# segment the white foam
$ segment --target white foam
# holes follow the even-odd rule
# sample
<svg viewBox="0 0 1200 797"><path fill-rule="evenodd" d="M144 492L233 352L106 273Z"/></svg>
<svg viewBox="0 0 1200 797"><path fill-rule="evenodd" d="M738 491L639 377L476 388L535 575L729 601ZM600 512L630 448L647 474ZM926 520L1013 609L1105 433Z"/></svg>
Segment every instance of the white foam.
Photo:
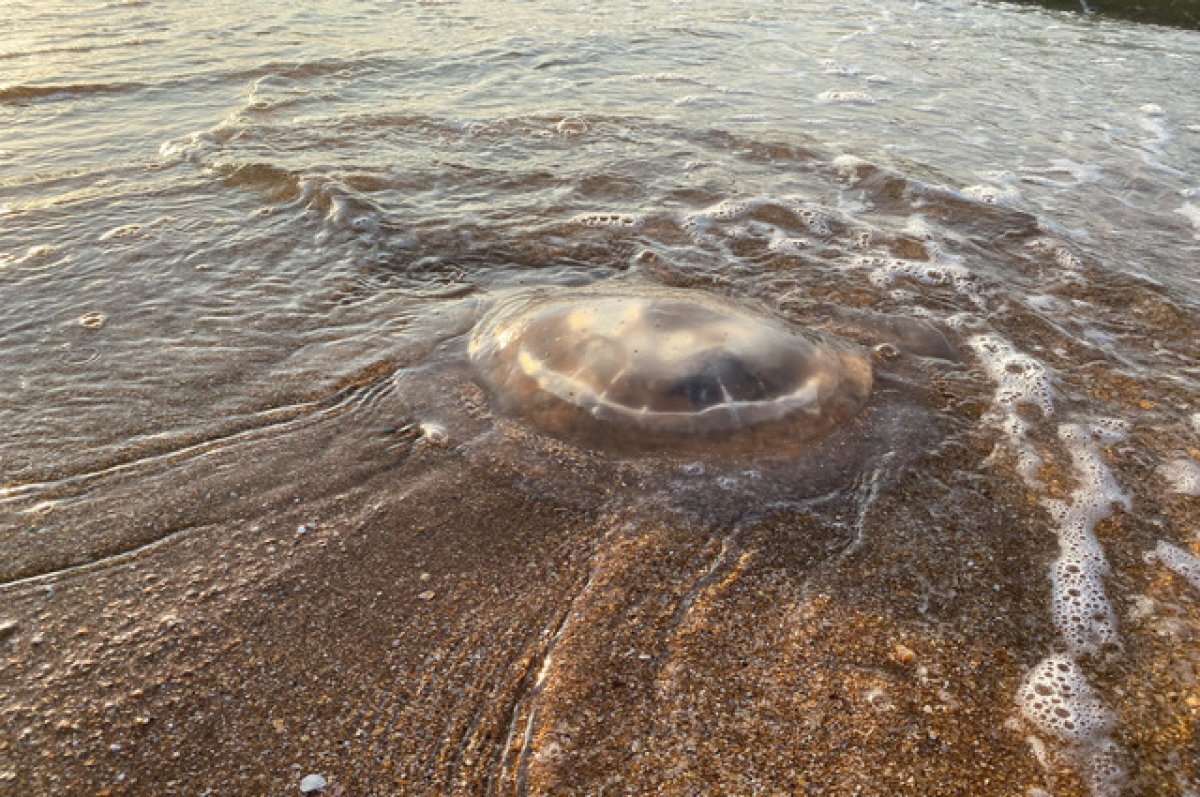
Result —
<svg viewBox="0 0 1200 797"><path fill-rule="evenodd" d="M995 334L974 335L967 343L981 360L989 378L998 386L994 399L996 404L1013 413L1021 405L1037 406L1046 416L1052 414L1055 394L1048 369L1039 361L1014 347L1006 340Z"/></svg>
<svg viewBox="0 0 1200 797"><path fill-rule="evenodd" d="M47 260L61 251L56 245L43 244L29 247L24 256L17 259L17 265L32 263Z"/></svg>
<svg viewBox="0 0 1200 797"><path fill-rule="evenodd" d="M1115 613L1106 595L1103 580L1109 569L1105 553L1093 530L1099 522L1109 516L1115 504L1131 509L1130 497L1120 488L1104 459L1101 446L1118 442L1128 434L1129 424L1119 419L1099 418L1088 423L1060 424L1057 435L1071 457L1075 488L1066 500L1042 499L1052 518L1059 543L1059 556L1052 566L1052 617L1068 652L1045 657L1029 674L1016 697L1022 714L1042 732L1066 743L1066 751L1096 797L1115 797L1123 793L1126 783L1123 749L1110 737L1114 717L1084 676L1075 657L1100 652L1104 647L1120 644ZM1005 375L1017 376L1001 363L1019 355L1010 345L990 335L973 339L992 376L1001 386L997 396L1003 394ZM1033 403L1052 409L1053 392L1044 373L1030 386L1020 379L1010 389L1010 404L996 403L1002 412L1015 413L1015 406L1029 398L1021 389L1032 390ZM1019 450L1030 448L1019 419L1011 414L1005 416L1022 436L1014 441Z"/></svg>
<svg viewBox="0 0 1200 797"><path fill-rule="evenodd" d="M759 196L723 200L703 210L686 214L681 221L681 226L695 242L707 246L722 247L725 239L713 229L719 225L727 226L734 234L743 233L770 239L767 245L771 251L795 255L809 246L809 241L775 225L753 219L753 215L764 206L781 207L795 215L815 235L825 237L833 235L833 229L827 216L801 197L763 197Z"/></svg>
<svg viewBox="0 0 1200 797"><path fill-rule="evenodd" d="M1157 114L1144 117L1140 122L1142 128L1152 134L1153 138L1143 139L1140 143L1143 149L1160 157L1165 154L1165 146L1174 138L1162 118L1162 114Z"/></svg>
<svg viewBox="0 0 1200 797"><path fill-rule="evenodd" d="M6 253L0 253L0 269L10 267L18 267L30 270L48 270L68 264L73 260L72 256L55 245L42 244L32 246L22 255L14 255Z"/></svg>
<svg viewBox="0 0 1200 797"><path fill-rule="evenodd" d="M942 319L942 323L948 328L960 331L977 330L985 328L984 322L976 314L967 312L959 312L950 315Z"/></svg>
<svg viewBox="0 0 1200 797"><path fill-rule="evenodd" d="M968 280L971 275L970 271L958 263L934 260L930 261L917 261L899 258L888 258L876 267L869 276L870 281L877 286L883 288L889 287L898 278L903 277L928 286L952 285L957 287ZM944 256L945 252L935 245L926 244Z"/></svg>
<svg viewBox="0 0 1200 797"><path fill-rule="evenodd" d="M840 104L863 105L872 105L877 103L876 98L866 92L856 91L844 91L831 90L820 93L815 99L815 102L819 104Z"/></svg>
<svg viewBox="0 0 1200 797"><path fill-rule="evenodd" d="M1131 508L1129 496L1123 492L1104 461L1098 442L1115 442L1126 434L1126 424L1110 419L1103 419L1088 426L1073 424L1060 426L1059 435L1071 456L1076 486L1067 501L1046 499L1042 502L1056 522L1060 553L1052 569L1052 613L1057 627L1070 651L1077 654L1094 653L1106 646L1119 644L1115 613L1106 596L1103 580L1109 569L1104 551L1094 534L1095 526L1109 515L1114 504L1123 506L1127 511Z"/></svg>
<svg viewBox="0 0 1200 797"><path fill-rule="evenodd" d="M333 195L330 200L326 218L336 226L364 233L374 233L378 231L379 225L378 213L370 211L365 211L350 197L342 195Z"/></svg>
<svg viewBox="0 0 1200 797"><path fill-rule="evenodd" d="M577 215L571 221L575 223L586 226L635 231L641 229L645 221L642 216L636 214L618 213L591 213Z"/></svg>
<svg viewBox="0 0 1200 797"><path fill-rule="evenodd" d="M1063 303L1059 297L1048 294L1036 294L1027 296L1024 300L1026 305L1032 309L1047 312L1052 312L1061 310Z"/></svg>
<svg viewBox="0 0 1200 797"><path fill-rule="evenodd" d="M1017 187L1018 179L1014 174L1007 172L999 172L984 176L987 182L963 188L960 194L967 198L985 203L1006 206L1016 205L1022 199L1021 194Z"/></svg>
<svg viewBox="0 0 1200 797"><path fill-rule="evenodd" d="M799 255L808 247L809 243L806 239L788 236L781 231L776 229L772 232L768 247L769 250L784 255Z"/></svg>
<svg viewBox="0 0 1200 797"><path fill-rule="evenodd" d="M1185 550L1165 541L1159 541L1151 556L1159 561L1175 573L1189 582L1195 589L1200 590L1200 560Z"/></svg>
<svg viewBox="0 0 1200 797"><path fill-rule="evenodd" d="M565 137L571 137L585 135L589 130L589 126L585 120L577 117L565 117L558 122L555 127L558 133Z"/></svg>
<svg viewBox="0 0 1200 797"><path fill-rule="evenodd" d="M1088 681L1073 657L1053 654L1042 660L1030 671L1018 693L1018 704L1023 715L1044 734L1052 736L1067 744L1072 757L1076 759L1093 795L1104 797L1119 795L1125 785L1126 773L1122 764L1123 752L1111 737L1114 718Z"/></svg>
<svg viewBox="0 0 1200 797"><path fill-rule="evenodd" d="M1053 412L1054 391L1049 370L1039 361L1029 355L1019 351L1006 340L994 334L979 334L968 339L967 344L974 351L990 380L997 385L989 417L1006 434L1016 451L1018 459L1017 469L1027 483L1033 485L1037 483L1036 474L1043 461L1028 440L1030 425L1019 413L1022 406L1035 406L1047 417Z"/></svg>
<svg viewBox="0 0 1200 797"><path fill-rule="evenodd" d="M1200 464L1189 458L1180 458L1164 464L1159 467L1159 474L1166 481L1173 492L1189 495L1200 495Z"/></svg>
<svg viewBox="0 0 1200 797"><path fill-rule="evenodd" d="M867 278L876 286L885 289L891 287L897 279L904 278L927 286L949 286L979 307L984 307L986 303L979 291L975 276L963 257L948 250L937 238L935 229L922 215L914 215L907 220L903 232L920 240L928 258L924 260L915 260L884 255L861 256L854 261L857 266L871 270Z"/></svg>
<svg viewBox="0 0 1200 797"><path fill-rule="evenodd" d="M1184 204L1179 208L1177 208L1174 212L1182 216L1189 221L1196 231L1195 237L1200 240L1200 206L1189 202Z"/></svg>
<svg viewBox="0 0 1200 797"><path fill-rule="evenodd" d="M932 226L924 216L918 215L913 215L908 218L902 230L905 233L924 240L932 240L934 236L934 230Z"/></svg>
<svg viewBox="0 0 1200 797"><path fill-rule="evenodd" d="M758 198L753 199L723 200L707 209L705 213L715 220L734 220L743 218L759 208L764 204L765 200Z"/></svg>
<svg viewBox="0 0 1200 797"><path fill-rule="evenodd" d="M832 59L825 59L822 63L824 70L827 74L832 74L841 76L852 77L856 76L860 74L859 70L849 65L840 63Z"/></svg>
<svg viewBox="0 0 1200 797"><path fill-rule="evenodd" d="M842 154L833 158L831 164L839 173L843 178L850 179L857 179L859 175L860 170L870 165L867 161L859 157L848 154Z"/></svg>
<svg viewBox="0 0 1200 797"><path fill-rule="evenodd" d="M210 130L197 131L178 138L167 140L159 146L159 159L168 162L189 162L200 163L209 155L235 136L240 130L233 119L229 118Z"/></svg>
<svg viewBox="0 0 1200 797"><path fill-rule="evenodd" d="M1142 111L1145 115L1139 120L1140 127L1152 134L1150 138L1143 139L1137 143L1142 151L1142 159L1149 166L1171 174L1183 176L1187 173L1165 163L1167 147L1173 138L1172 134L1165 120L1165 113L1161 107L1154 105L1142 106Z"/></svg>
<svg viewBox="0 0 1200 797"><path fill-rule="evenodd" d="M1064 655L1053 655L1045 658L1030 671L1018 693L1018 703L1023 714L1043 733L1072 744L1080 745L1102 740L1112 730L1113 718L1089 683L1075 659Z"/></svg>
<svg viewBox="0 0 1200 797"><path fill-rule="evenodd" d="M1124 750L1111 738L1106 738L1085 750L1083 765L1083 774L1092 794L1098 797L1117 797L1125 793L1127 773L1123 764Z"/></svg>
<svg viewBox="0 0 1200 797"><path fill-rule="evenodd" d="M1074 272L1080 271L1081 264L1078 258L1069 250L1058 246L1054 251L1055 262L1064 269Z"/></svg>

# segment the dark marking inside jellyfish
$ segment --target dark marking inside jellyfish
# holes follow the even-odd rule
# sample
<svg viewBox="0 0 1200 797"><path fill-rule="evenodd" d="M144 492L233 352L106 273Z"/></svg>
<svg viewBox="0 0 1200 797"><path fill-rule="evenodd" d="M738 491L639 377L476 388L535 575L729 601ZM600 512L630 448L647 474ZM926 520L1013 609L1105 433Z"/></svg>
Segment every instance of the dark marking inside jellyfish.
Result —
<svg viewBox="0 0 1200 797"><path fill-rule="evenodd" d="M762 310L697 290L622 287L524 291L500 301L477 325L470 340L470 358L487 389L505 412L525 418L547 432L605 446L666 449L741 443L753 446L767 438L782 446L820 436L855 416L869 400L873 378L871 357L862 347L834 336L796 327Z"/></svg>

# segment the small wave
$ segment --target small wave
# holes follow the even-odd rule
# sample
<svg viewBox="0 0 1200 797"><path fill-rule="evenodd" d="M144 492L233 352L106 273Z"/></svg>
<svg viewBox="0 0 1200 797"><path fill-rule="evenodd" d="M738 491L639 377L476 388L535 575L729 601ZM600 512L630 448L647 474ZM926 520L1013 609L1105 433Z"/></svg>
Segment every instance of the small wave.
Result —
<svg viewBox="0 0 1200 797"><path fill-rule="evenodd" d="M214 171L223 178L226 183L232 186L262 193L271 201L284 201L294 199L301 195L302 189L299 177L289 170L267 163L252 163L220 164L214 167Z"/></svg>
<svg viewBox="0 0 1200 797"><path fill-rule="evenodd" d="M1030 167L1020 169L1020 180L1023 182L1053 188L1068 188L1096 182L1102 176L1099 165L1078 163L1067 159L1053 159L1048 166L1037 168Z"/></svg>
<svg viewBox="0 0 1200 797"><path fill-rule="evenodd" d="M283 79L303 79L339 75L352 76L370 72L379 71L394 67L397 63L394 59L383 57L367 57L357 59L329 58L306 61L270 61L257 66L217 74L223 79L242 80L256 80L268 77Z"/></svg>
<svg viewBox="0 0 1200 797"><path fill-rule="evenodd" d="M163 39L136 37L111 43L82 44L34 49L17 49L5 52L0 52L0 61L4 61L24 59L38 59L50 55L65 53L77 54L148 45L160 43Z"/></svg>
<svg viewBox="0 0 1200 797"><path fill-rule="evenodd" d="M148 84L136 82L126 83L94 83L51 85L13 85L0 87L0 103L14 105L26 104L37 100L117 94L137 91L146 88Z"/></svg>

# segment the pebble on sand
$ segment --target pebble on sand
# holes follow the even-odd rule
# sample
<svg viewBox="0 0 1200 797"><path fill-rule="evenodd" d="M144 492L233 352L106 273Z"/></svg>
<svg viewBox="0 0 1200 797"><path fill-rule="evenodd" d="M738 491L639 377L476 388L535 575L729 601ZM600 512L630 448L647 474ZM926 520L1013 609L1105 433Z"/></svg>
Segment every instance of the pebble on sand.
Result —
<svg viewBox="0 0 1200 797"><path fill-rule="evenodd" d="M916 656L915 652L907 646L901 643L897 643L893 649L892 657L898 663L905 665L909 665L915 660Z"/></svg>
<svg viewBox="0 0 1200 797"><path fill-rule="evenodd" d="M300 783L300 789L302 793L307 794L315 793L323 791L327 785L327 780L322 776L318 774L309 774L302 779Z"/></svg>

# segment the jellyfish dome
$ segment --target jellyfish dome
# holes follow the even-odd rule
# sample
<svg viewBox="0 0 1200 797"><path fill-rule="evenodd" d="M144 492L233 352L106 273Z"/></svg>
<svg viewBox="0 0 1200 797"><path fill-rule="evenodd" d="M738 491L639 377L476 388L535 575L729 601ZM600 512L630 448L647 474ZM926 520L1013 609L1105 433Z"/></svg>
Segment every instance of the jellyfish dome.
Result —
<svg viewBox="0 0 1200 797"><path fill-rule="evenodd" d="M631 287L623 289L550 289L520 293L500 302L477 324L470 341L470 357L482 379L505 410L524 416L551 432L659 442L665 439L714 438L768 427L798 438L810 437L858 413L867 400L872 382L870 358L862 348L845 340L795 327L776 317L725 298L693 290Z"/></svg>

